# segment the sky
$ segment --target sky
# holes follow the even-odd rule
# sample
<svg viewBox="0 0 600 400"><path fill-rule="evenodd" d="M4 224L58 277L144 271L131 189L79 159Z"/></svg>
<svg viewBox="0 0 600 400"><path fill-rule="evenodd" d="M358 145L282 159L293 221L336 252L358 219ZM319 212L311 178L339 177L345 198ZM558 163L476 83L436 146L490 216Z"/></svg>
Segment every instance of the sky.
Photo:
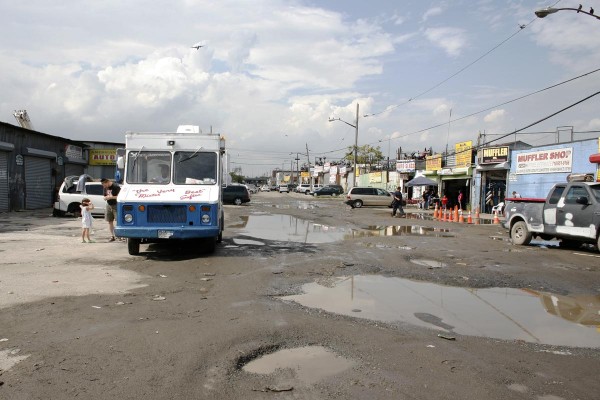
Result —
<svg viewBox="0 0 600 400"><path fill-rule="evenodd" d="M600 91L600 71L560 84L600 68L600 19L565 9L540 20L533 12L543 7L576 8L580 4L570 1L497 0L443 1L411 0L247 0L63 1L33 0L22 2L0 0L0 120L17 126L13 111L26 109L36 131L80 141L124 142L124 132L171 132L182 124L199 125L203 132L217 132L225 136L232 165L240 167L244 176L263 176L275 168L293 169L297 163L340 160L356 140L359 145L379 146L384 156L394 159L398 149L407 154L430 147L439 153L461 141L493 140L537 122ZM553 143L557 131L576 132L575 139L600 136L600 94L524 130L517 138L534 145ZM586 1L583 11L592 7L600 12L600 0ZM357 103L359 107L357 141L355 135Z"/></svg>

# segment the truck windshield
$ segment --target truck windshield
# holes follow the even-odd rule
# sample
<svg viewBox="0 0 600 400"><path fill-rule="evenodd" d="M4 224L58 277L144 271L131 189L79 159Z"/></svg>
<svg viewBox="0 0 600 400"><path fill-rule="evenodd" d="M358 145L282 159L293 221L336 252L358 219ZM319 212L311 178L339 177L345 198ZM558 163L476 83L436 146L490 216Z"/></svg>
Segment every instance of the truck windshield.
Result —
<svg viewBox="0 0 600 400"><path fill-rule="evenodd" d="M590 188L597 202L600 202L600 184L596 185L590 185Z"/></svg>
<svg viewBox="0 0 600 400"><path fill-rule="evenodd" d="M163 184L168 184L171 179L171 152L149 151L130 151L128 154L126 179L127 183L136 184L146 183Z"/></svg>
<svg viewBox="0 0 600 400"><path fill-rule="evenodd" d="M217 157L217 153L213 152L204 152L198 151L177 151L174 155L174 184L192 184L197 185L199 184L212 185L216 184L218 167Z"/></svg>

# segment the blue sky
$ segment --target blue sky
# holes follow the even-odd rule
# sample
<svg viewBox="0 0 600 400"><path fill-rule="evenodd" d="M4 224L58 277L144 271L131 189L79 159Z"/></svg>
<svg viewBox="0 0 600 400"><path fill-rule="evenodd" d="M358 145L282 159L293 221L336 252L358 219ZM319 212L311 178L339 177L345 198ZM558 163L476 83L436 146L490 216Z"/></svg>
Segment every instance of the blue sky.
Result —
<svg viewBox="0 0 600 400"><path fill-rule="evenodd" d="M516 102L493 107L600 67L600 20L566 10L538 20L532 12L555 3L555 7L578 7L576 2L504 1L335 1L299 0L213 1L191 0L155 1L63 1L59 3L37 0L20 3L0 0L0 66L0 120L14 125L13 110L27 109L36 130L77 140L124 141L124 131L172 131L180 124L193 124L225 135L233 160L246 176L260 175L276 167L289 166L297 152L305 153L307 144L311 156L337 160L354 141L354 129L342 122L327 122L331 116L354 124L357 101L360 107L358 143L380 146L385 156L400 147L407 153L431 146L437 153L459 141L474 140L484 131L489 138L521 128L600 90L600 72ZM526 131L531 132L553 132L565 125L594 138L600 128L600 96L595 97ZM535 145L553 141L554 133L518 137ZM502 45L454 77L447 79L504 41ZM600 11L600 0L583 3L585 11L592 7ZM189 47L198 41L206 45L198 51ZM490 108L468 118L461 117Z"/></svg>

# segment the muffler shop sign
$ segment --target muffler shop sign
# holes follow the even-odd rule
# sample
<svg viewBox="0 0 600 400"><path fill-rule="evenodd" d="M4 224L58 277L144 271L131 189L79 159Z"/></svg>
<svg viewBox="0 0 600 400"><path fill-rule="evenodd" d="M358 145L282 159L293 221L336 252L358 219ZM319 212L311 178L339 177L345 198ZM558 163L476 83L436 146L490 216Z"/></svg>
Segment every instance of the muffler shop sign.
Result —
<svg viewBox="0 0 600 400"><path fill-rule="evenodd" d="M560 149L547 150L534 152L519 153L517 157L516 174L560 173L572 171L572 157L573 153L572 148L562 148Z"/></svg>

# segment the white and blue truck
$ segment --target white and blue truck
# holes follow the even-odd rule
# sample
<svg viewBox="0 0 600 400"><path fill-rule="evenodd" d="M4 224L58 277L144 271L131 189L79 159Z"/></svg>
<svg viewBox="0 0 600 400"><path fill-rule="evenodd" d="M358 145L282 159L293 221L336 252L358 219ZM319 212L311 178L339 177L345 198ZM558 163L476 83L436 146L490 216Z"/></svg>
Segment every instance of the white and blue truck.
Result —
<svg viewBox="0 0 600 400"><path fill-rule="evenodd" d="M145 133L127 132L125 136L126 147L123 155L117 158L117 167L124 170L122 187L117 199L117 217L115 229L116 236L126 238L130 255L138 255L140 251L140 244L164 241L187 240L197 240L201 242L205 251L210 254L222 239L224 218L221 189L223 180L224 169L225 139L218 134L202 133L196 125L182 125L173 133Z"/></svg>

